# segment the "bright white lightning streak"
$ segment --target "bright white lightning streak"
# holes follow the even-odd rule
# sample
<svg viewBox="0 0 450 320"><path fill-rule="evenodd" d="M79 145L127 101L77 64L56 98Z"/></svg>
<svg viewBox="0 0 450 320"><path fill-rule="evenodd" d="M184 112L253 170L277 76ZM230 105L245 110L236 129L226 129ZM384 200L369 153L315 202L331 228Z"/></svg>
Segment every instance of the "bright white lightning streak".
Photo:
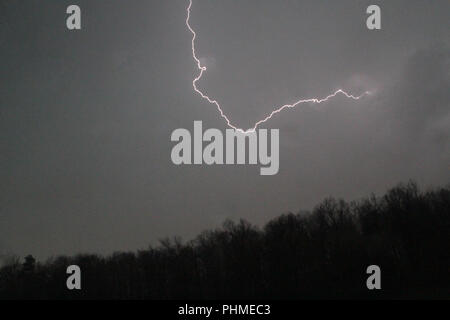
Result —
<svg viewBox="0 0 450 320"><path fill-rule="evenodd" d="M191 46L193 58L196 62L199 73L192 83L194 89L203 99L216 106L222 118L224 118L230 128L245 134L255 132L259 125L266 122L275 115L288 108L294 108L301 104L307 103L320 104L329 100L335 97L339 94L343 95L349 99L358 100L371 92L367 91L360 95L356 96L350 94L341 89L340 89L329 95L323 98L312 98L299 100L292 104L286 104L274 110L267 116L263 119L256 122L253 127L246 130L239 128L232 124L228 117L224 113L219 103L204 93L197 87L197 83L202 77L207 68L201 64L200 59L197 57L195 47L195 42L197 35L193 28L191 27L190 23L191 7L192 9L193 0L189 0L189 4L187 8L187 12L186 25L192 35L192 44Z"/></svg>

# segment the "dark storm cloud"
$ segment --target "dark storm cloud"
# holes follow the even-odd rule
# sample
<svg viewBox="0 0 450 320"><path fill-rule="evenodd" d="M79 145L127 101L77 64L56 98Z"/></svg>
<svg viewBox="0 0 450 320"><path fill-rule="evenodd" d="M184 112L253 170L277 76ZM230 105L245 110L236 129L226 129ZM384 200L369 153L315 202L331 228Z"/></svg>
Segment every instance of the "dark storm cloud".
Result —
<svg viewBox="0 0 450 320"><path fill-rule="evenodd" d="M187 1L77 1L82 10L82 31L70 32L65 29L65 8L71 3L63 1L2 2L0 17L0 250L22 255L32 253L41 257L59 253L94 252L142 248L162 237L175 234L188 238L205 228L218 225L226 218L245 218L258 224L285 211L309 208L326 196L331 195L353 199L374 192L378 193L397 183L411 178L426 186L448 184L450 156L449 1L382 1L382 31L368 31L365 27L367 1L194 1L192 23L198 33L198 54L210 68L199 85L219 100L230 115L240 126L248 126L278 105L313 96L323 96L340 87L357 92L374 89L375 94L356 103L339 97L328 104L288 110L267 123L266 128L280 128L280 174L262 178L255 167L175 167L170 160L170 133L177 128L192 128L193 120L202 120L205 127L226 129L214 106L206 104L193 93L190 85L196 68L190 54L190 35L184 24Z"/></svg>

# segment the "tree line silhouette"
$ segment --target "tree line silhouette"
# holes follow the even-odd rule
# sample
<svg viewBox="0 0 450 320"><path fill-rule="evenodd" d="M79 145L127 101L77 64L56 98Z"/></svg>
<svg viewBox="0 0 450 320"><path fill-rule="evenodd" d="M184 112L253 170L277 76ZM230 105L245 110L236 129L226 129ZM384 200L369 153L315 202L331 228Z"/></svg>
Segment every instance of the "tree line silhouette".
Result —
<svg viewBox="0 0 450 320"><path fill-rule="evenodd" d="M405 298L450 298L450 186L421 192L414 182L392 188L382 197L371 197L351 203L331 198L326 199L311 211L297 214L285 214L268 222L264 227L258 228L243 220L238 222L226 221L221 228L204 232L191 241L184 243L177 238L162 240L159 246L136 252L115 253L106 257L88 254L52 258L44 263L36 262L32 256L27 256L22 264L18 258L12 259L0 269L0 299L248 299L286 299ZM80 266L82 274L82 290L68 290L66 286L66 268L73 264ZM366 268L373 264L381 267L381 290L369 291L366 286Z"/></svg>

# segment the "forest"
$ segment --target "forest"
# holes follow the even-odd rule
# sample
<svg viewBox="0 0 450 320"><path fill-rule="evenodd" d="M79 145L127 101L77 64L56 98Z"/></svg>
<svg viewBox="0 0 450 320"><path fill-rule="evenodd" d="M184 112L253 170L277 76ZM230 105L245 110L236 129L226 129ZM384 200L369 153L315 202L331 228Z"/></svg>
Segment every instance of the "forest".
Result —
<svg viewBox="0 0 450 320"><path fill-rule="evenodd" d="M12 257L0 268L0 299L55 299L59 300L98 299L149 299L153 300L234 299L412 299L448 299L450 295L450 186L421 191L413 181L394 187L381 196L373 196L350 202L328 197L309 212L283 214L260 227L243 220L237 222L227 221L218 229L205 231L192 240L185 242L176 237L161 240L159 245L135 252L119 252L106 256L87 254L54 257L39 263L30 255L26 257ZM66 286L68 265L79 265L82 273L82 290L68 290ZM381 270L381 290L368 290L366 267L377 264Z"/></svg>

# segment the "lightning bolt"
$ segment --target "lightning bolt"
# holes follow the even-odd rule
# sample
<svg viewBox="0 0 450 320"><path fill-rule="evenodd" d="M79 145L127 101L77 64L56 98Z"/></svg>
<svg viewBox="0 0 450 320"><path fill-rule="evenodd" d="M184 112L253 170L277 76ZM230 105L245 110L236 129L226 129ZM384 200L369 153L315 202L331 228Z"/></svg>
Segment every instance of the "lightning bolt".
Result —
<svg viewBox="0 0 450 320"><path fill-rule="evenodd" d="M190 23L190 19L193 0L189 0L189 4L187 8L187 12L186 25L192 35L191 47L192 51L192 56L196 63L199 72L192 82L194 91L211 104L215 105L221 116L226 122L229 127L239 132L246 134L255 132L259 125L268 121L275 115L279 113L285 109L294 108L302 104L308 103L315 104L320 104L328 101L338 95L342 95L350 99L358 100L367 95L371 95L369 91L367 91L358 96L352 95L341 89L340 89L329 95L323 98L312 98L299 100L292 104L286 104L274 110L264 118L258 121L249 129L245 130L234 125L226 115L218 102L200 90L197 85L198 81L202 78L207 68L201 64L200 60L197 56L195 46L195 42L197 35Z"/></svg>

